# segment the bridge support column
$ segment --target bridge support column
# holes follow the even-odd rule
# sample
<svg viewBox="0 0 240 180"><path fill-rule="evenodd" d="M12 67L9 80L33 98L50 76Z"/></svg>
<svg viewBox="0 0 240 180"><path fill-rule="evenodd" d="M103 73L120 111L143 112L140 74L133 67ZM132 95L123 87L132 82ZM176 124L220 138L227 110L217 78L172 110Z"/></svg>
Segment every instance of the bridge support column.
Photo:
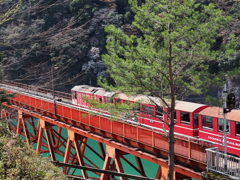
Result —
<svg viewBox="0 0 240 180"><path fill-rule="evenodd" d="M43 133L45 129L46 140L48 144L47 143L48 150L50 154L53 161L56 161L55 152L55 147L54 149L55 144L55 140L53 136L52 129L52 125L48 123L42 119L39 119L38 128L38 141L36 151L37 153L41 153L42 151L41 152L41 148L43 141Z"/></svg>
<svg viewBox="0 0 240 180"><path fill-rule="evenodd" d="M52 161L56 161L55 153L54 144L55 144L53 135L51 130L52 128L52 126L47 126L46 128L45 126L46 137L48 144L49 150L52 160Z"/></svg>
<svg viewBox="0 0 240 180"><path fill-rule="evenodd" d="M111 157L114 161L116 168L118 172L123 173L123 169L120 159L120 155L121 154L117 153L117 149L114 148L110 146L106 145L106 156L104 162L104 164L102 169L105 170L109 170L111 159ZM102 173L100 179L101 180L106 180L107 178L107 174ZM126 178L122 177L119 178L122 180L127 180Z"/></svg>
<svg viewBox="0 0 240 180"><path fill-rule="evenodd" d="M38 130L39 130L38 134L37 145L36 151L39 155L41 152L42 140L43 136L43 132L45 128L45 121L44 121L40 119L39 118L38 127L39 127Z"/></svg>
<svg viewBox="0 0 240 180"><path fill-rule="evenodd" d="M78 138L76 138L77 134L76 134L72 131L68 130L68 136L66 148L65 153L64 159L64 163L68 163L71 151L72 144L74 146L76 153L77 159L79 163L80 166L85 166L83 158L84 151L86 146L86 139L88 138L84 138L83 142L85 142L81 150L80 145L78 142ZM82 169L81 170L83 178L87 179L88 177L87 171L86 171ZM65 167L63 167L63 171L66 175L67 173L67 168Z"/></svg>
<svg viewBox="0 0 240 180"><path fill-rule="evenodd" d="M157 171L155 179L158 180L163 179L163 180L167 179L168 172L168 168L167 167L163 167L159 166L158 171ZM192 178L183 174L177 173L179 172L174 172L174 174L173 179L176 180L184 180L182 179L188 180L192 180Z"/></svg>
<svg viewBox="0 0 240 180"><path fill-rule="evenodd" d="M182 179L188 180L192 180L192 178L183 174L177 173L176 171L175 175L175 179L178 180L184 180Z"/></svg>
<svg viewBox="0 0 240 180"><path fill-rule="evenodd" d="M23 112L22 111L18 111L18 117L17 121L18 119L16 134L19 135L20 135L23 127L23 120L22 122L23 118Z"/></svg>
<svg viewBox="0 0 240 180"><path fill-rule="evenodd" d="M29 118L33 118L32 117L28 115L23 113L22 111L18 110L18 122L17 127L16 134L19 135L23 132L21 131L24 131L24 134L26 138L26 143L27 141L28 146L30 146L30 138L28 129L25 121Z"/></svg>
<svg viewBox="0 0 240 180"><path fill-rule="evenodd" d="M166 180L167 178L168 168L167 167L159 166L157 173L155 178L159 180L161 179Z"/></svg>

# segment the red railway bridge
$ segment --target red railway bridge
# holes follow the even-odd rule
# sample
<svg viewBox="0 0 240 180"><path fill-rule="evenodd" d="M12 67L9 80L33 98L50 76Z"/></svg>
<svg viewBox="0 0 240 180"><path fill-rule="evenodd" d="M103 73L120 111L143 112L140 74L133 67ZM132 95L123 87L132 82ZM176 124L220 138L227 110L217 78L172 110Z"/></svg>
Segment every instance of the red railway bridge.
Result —
<svg viewBox="0 0 240 180"><path fill-rule="evenodd" d="M1 118L8 120L15 120L15 123L10 123L9 128L17 134L22 135L29 145L35 143L37 153L49 153L52 161L57 165L62 166L63 172L67 175L74 178L91 179L98 179L105 180L117 175L121 179L152 179L147 177L143 166L142 159L156 164L158 168L153 179L159 179L167 177L168 161L167 162L168 152L168 143L163 133L159 130L145 127L139 123L121 119L112 121L107 114L95 113L94 109L89 109L72 105L71 100L71 94L55 91L55 100L52 95L54 93L50 90L29 85L12 82L3 82L0 86L9 93L16 93L16 97L11 99L11 104L4 104L8 107L1 110ZM206 153L205 149L211 145L200 142L196 139L182 136L178 136L175 142L175 157L174 180L191 179L201 180L201 172L206 171ZM88 147L87 140L92 139L98 143L98 149L90 147L95 154L102 160L102 166L96 166L94 157L87 157L85 150ZM122 162L122 160L138 172L139 175L132 175L125 172ZM133 163L125 156L130 154L135 158ZM89 171L93 172L98 177L89 177ZM74 175L75 169L80 169L80 175ZM63 130L67 132L67 136L63 137L61 133ZM57 160L57 156L62 157L62 161ZM61 98L61 101L56 100Z"/></svg>

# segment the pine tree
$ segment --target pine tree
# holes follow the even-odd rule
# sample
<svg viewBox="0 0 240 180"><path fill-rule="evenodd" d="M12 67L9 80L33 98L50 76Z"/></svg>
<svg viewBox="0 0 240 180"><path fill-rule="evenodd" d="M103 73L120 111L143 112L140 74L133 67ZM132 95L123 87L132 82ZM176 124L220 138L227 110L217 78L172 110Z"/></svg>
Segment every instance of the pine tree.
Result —
<svg viewBox="0 0 240 180"><path fill-rule="evenodd" d="M228 26L231 20L229 16L224 16L221 10L216 8L214 4L210 3L206 5L198 3L194 0L147 0L140 4L138 0L129 0L129 4L131 5L131 9L135 15L132 25L140 31L139 36L135 35L128 36L122 30L111 25L104 28L108 34L107 39L107 47L108 53L102 56L104 62L108 67L108 72L115 83L114 86L108 85L102 78L98 81L105 89L116 89L125 92L131 92L155 96L169 109L168 114L168 118L165 122L169 128L167 136L169 144L169 154L168 158L169 166L167 179L172 180L174 168L174 126L175 124L174 115L176 99L187 96L189 93L194 94L200 94L206 91L207 84L211 83L214 77L209 72L209 64L213 62L217 63L216 55L220 51L225 52L225 54L229 54L233 52L230 43L214 49L216 38L221 37L220 30ZM229 39L235 39L232 35Z"/></svg>

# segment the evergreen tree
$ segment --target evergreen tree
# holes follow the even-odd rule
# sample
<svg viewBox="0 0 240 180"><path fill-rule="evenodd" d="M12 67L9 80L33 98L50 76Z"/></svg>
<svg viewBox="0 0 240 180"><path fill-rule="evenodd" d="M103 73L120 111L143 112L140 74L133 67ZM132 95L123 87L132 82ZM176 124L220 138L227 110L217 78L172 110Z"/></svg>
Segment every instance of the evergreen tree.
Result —
<svg viewBox="0 0 240 180"><path fill-rule="evenodd" d="M214 4L210 3L205 5L198 3L194 0L147 0L140 4L138 0L128 0L132 10L135 15L132 25L140 31L139 36L135 35L128 36L121 30L111 25L104 28L108 34L107 39L107 46L108 54L103 55L103 61L109 67L108 72L114 81L114 86L106 84L103 78L98 81L105 88L111 90L119 90L125 92L139 93L154 96L168 108L168 119L162 120L168 126L169 130L167 136L169 144L169 152L168 161L169 165L167 179L172 180L174 168L174 126L175 124L174 115L176 100L191 94L200 94L206 91L206 86L213 81L214 75L209 73L209 68L207 64L216 63L216 56L219 51L229 54L233 52L230 43L217 48L215 47L216 39L220 37L220 29L227 28L231 18L223 15L222 11L216 8ZM232 36L228 39L235 39Z"/></svg>

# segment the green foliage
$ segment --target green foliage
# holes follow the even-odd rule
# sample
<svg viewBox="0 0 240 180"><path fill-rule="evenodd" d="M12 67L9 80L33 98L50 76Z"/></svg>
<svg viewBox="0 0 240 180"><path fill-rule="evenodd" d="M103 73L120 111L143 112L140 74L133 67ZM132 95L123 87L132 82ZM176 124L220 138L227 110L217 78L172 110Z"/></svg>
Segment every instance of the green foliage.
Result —
<svg viewBox="0 0 240 180"><path fill-rule="evenodd" d="M43 158L37 155L35 151L27 147L25 143L18 137L17 137L7 130L7 126L4 122L0 122L0 150L0 179L16 180L17 179L26 179L57 180L67 180L68 178L63 174L59 168L55 166L50 162L48 158Z"/></svg>
<svg viewBox="0 0 240 180"><path fill-rule="evenodd" d="M124 118L125 119L132 119L136 117L139 109L139 102L133 103L130 104L127 100L125 103L117 103L119 102L112 103L102 103L93 98L84 97L81 99L90 105L90 109L96 110L96 112L92 114L97 115L100 113L109 113L110 115L110 120L116 121L115 120ZM112 99L114 96L113 94Z"/></svg>
<svg viewBox="0 0 240 180"><path fill-rule="evenodd" d="M2 103L8 103L9 104L10 102L10 98L12 98L16 96L16 94L14 93L8 93L4 90L0 90L0 107L2 107Z"/></svg>
<svg viewBox="0 0 240 180"><path fill-rule="evenodd" d="M143 36L139 37L133 35L131 36L124 34L122 30L110 25L105 28L108 34L107 39L107 47L108 53L102 56L104 63L109 67L108 72L115 81L117 87L111 88L106 83L98 82L106 88L114 89L115 88L121 91L143 93L148 92L155 96L160 98L164 96L169 98L173 95L179 98L194 93L199 94L206 91L208 86L211 82L212 75L208 73L208 65L212 62L216 62L216 55L220 51L231 54L230 48L233 46L222 46L215 50L212 49L217 37L220 37L219 30L224 28L231 22L231 17L222 15L222 11L218 9L211 3L203 5L197 3L193 0L181 1L159 0L155 1L151 0L139 6L137 0L130 0L129 2L135 15L135 18L132 24L142 32ZM234 40L234 37L229 38Z"/></svg>
<svg viewBox="0 0 240 180"><path fill-rule="evenodd" d="M228 55L227 55L223 52L219 53L218 57L219 61L218 67L219 69L219 71L227 73L230 77L231 76L235 73L237 73L234 75L239 75L240 67L240 43L238 42L235 47L231 48L233 49L233 48L237 50L236 53L235 53Z"/></svg>
<svg viewBox="0 0 240 180"><path fill-rule="evenodd" d="M69 5L69 8L72 13L76 13L81 9L87 4L91 4L92 2L92 0L72 0Z"/></svg>
<svg viewBox="0 0 240 180"><path fill-rule="evenodd" d="M76 16L76 18L79 24L83 24L88 21L92 17L94 12L98 10L98 5L92 2L94 1L91 0L74 0L69 4L69 8L72 14Z"/></svg>
<svg viewBox="0 0 240 180"><path fill-rule="evenodd" d="M122 30L111 25L104 28L108 34L107 39L107 47L108 53L102 56L103 61L108 67L108 72L115 83L114 87L109 85L100 79L99 82L104 88L115 89L125 92L130 92L143 94L156 97L164 106L169 108L168 119L159 119L164 120L169 129L167 137L169 142L168 171L167 179L172 180L174 169L174 124L175 126L174 114L176 99L187 97L190 94L202 94L207 91L215 74L210 74L208 65L211 63L218 63L216 57L219 50L227 54L231 54L233 45L227 45L215 48L217 38L221 37L220 30L227 27L231 21L231 17L227 16L223 16L223 12L215 7L213 3L202 4L198 3L194 0L149 0L139 5L139 0L128 0L132 10L135 15L132 25L138 29L142 35L126 35ZM234 36L231 36L229 41L235 42ZM156 103L157 107L161 105Z"/></svg>
<svg viewBox="0 0 240 180"><path fill-rule="evenodd" d="M211 96L207 96L206 99L207 104L209 104L211 106L222 107L223 102L216 98Z"/></svg>
<svg viewBox="0 0 240 180"><path fill-rule="evenodd" d="M236 0L228 11L228 14L237 19L240 19L240 12L239 14L240 10L240 1Z"/></svg>

